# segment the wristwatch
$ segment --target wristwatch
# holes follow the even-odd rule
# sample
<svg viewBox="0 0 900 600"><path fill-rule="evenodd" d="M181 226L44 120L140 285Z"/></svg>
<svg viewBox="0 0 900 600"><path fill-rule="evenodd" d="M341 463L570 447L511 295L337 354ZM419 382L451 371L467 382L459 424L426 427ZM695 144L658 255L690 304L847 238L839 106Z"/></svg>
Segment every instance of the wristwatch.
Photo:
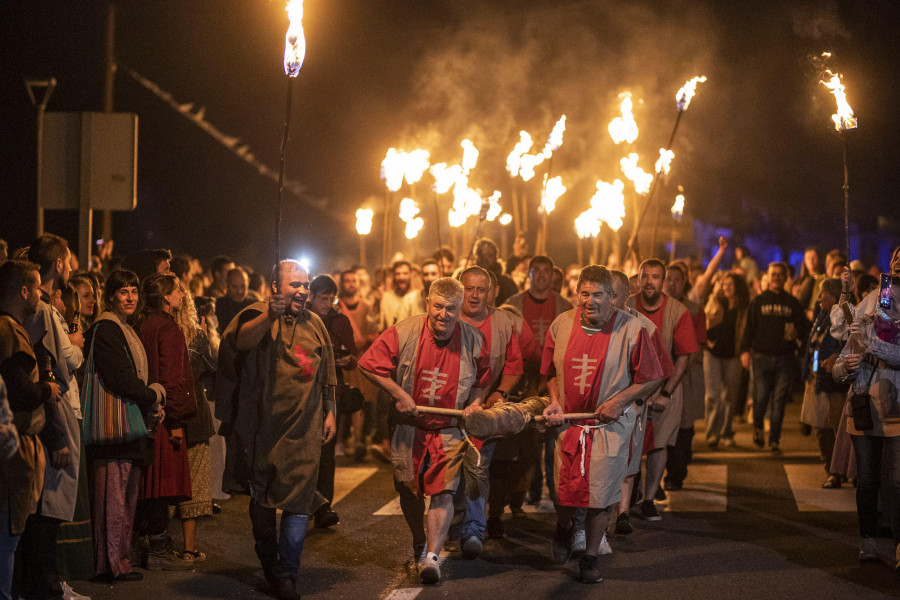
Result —
<svg viewBox="0 0 900 600"><path fill-rule="evenodd" d="M671 398L671 393L664 389L660 391L660 396L664 397L665 398Z"/></svg>
<svg viewBox="0 0 900 600"><path fill-rule="evenodd" d="M509 399L509 392L505 391L505 390L498 389L494 391L499 394L500 394L504 401L508 401Z"/></svg>

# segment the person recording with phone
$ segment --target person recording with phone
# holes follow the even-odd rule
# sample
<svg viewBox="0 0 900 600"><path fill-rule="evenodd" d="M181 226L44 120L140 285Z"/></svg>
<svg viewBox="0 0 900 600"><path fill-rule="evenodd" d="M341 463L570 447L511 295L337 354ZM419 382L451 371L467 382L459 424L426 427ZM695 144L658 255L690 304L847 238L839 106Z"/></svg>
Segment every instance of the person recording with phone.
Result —
<svg viewBox="0 0 900 600"><path fill-rule="evenodd" d="M845 405L845 411L850 411L848 426L856 456L858 478L856 498L861 539L859 557L861 561L877 560L876 541L878 527L879 489L884 488L883 510L889 511L888 519L891 524L895 544L900 543L900 403L897 398L900 387L900 276L884 273L874 312L857 315L850 327L851 339L856 341L846 345L834 366L833 375L836 379L851 383L849 402ZM900 545L895 556L900 567Z"/></svg>

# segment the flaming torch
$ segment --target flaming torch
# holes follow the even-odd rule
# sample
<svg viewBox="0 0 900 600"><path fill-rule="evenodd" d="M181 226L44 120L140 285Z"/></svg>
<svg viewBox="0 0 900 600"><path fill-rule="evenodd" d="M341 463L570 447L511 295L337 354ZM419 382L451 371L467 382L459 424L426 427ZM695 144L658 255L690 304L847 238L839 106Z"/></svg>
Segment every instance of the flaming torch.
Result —
<svg viewBox="0 0 900 600"><path fill-rule="evenodd" d="M566 188L560 176L549 178L545 173L543 190L540 208L542 215L541 227L538 233L538 237L535 250L537 254L547 254L548 238L548 224L549 214L555 209L556 203L560 196L566 192Z"/></svg>
<svg viewBox="0 0 900 600"><path fill-rule="evenodd" d="M677 227L681 222L684 213L685 199L682 186L678 186L679 193L676 195L674 204L671 208L671 213L673 221L671 247L670 261L675 260L675 251L677 239Z"/></svg>
<svg viewBox="0 0 900 600"><path fill-rule="evenodd" d="M653 202L655 192L661 172L659 168L662 164L666 166L666 170L664 174L668 173L668 164L663 158L663 152L668 152L671 148L683 115L689 106L696 92L697 85L707 81L707 77L703 75L693 77L680 88L676 95L676 106L677 114L673 129L667 144L661 151L661 157L657 164L657 170L648 193L648 199L634 225L631 237L628 242L629 252L638 257L636 247L639 230L648 210ZM671 161L671 157L667 160Z"/></svg>
<svg viewBox="0 0 900 600"><path fill-rule="evenodd" d="M835 98L838 111L831 116L836 130L841 136L843 144L843 156L844 178L843 190L844 196L844 213L845 243L848 259L850 255L849 210L849 187L848 164L848 141L849 131L857 128L857 119L846 98L845 87L841 81L842 76L826 69L826 74L831 78L827 81L820 81L821 84L830 89ZM830 53L823 53L823 57L830 57Z"/></svg>
<svg viewBox="0 0 900 600"><path fill-rule="evenodd" d="M293 82L300 72L306 53L306 42L302 25L303 7L303 0L290 0L285 9L288 14L289 24L285 38L284 69L288 79L286 102L286 109L281 147L278 182L278 199L276 211L276 265L280 264L282 254L281 249L281 219L284 190L284 180L286 149L289 137L290 123L292 108L292 100ZM280 287L280 277L275 287Z"/></svg>
<svg viewBox="0 0 900 600"><path fill-rule="evenodd" d="M356 211L356 230L359 236L359 246L360 264L365 267L366 263L366 250L365 237L371 233L374 211L371 209L363 209L361 208Z"/></svg>

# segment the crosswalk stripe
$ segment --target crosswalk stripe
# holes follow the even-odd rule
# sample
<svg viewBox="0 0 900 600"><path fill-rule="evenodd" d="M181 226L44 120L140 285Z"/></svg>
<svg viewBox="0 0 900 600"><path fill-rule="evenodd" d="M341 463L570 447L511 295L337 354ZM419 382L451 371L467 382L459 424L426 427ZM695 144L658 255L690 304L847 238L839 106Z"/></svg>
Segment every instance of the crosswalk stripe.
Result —
<svg viewBox="0 0 900 600"><path fill-rule="evenodd" d="M375 516L397 516L403 514L401 509L399 497L396 497L374 513Z"/></svg>
<svg viewBox="0 0 900 600"><path fill-rule="evenodd" d="M822 489L821 485L825 477L824 470L821 465L787 464L784 467L798 510L802 512L819 512L823 511L838 512L856 512L855 489L850 486L846 486L839 489Z"/></svg>
<svg viewBox="0 0 900 600"><path fill-rule="evenodd" d="M393 590L392 592L385 597L385 600L412 600L420 594L423 588L419 587L407 587Z"/></svg>
<svg viewBox="0 0 900 600"><path fill-rule="evenodd" d="M354 489L361 484L379 470L373 467L338 467L335 469L334 488L334 493L332 505L336 504Z"/></svg>
<svg viewBox="0 0 900 600"><path fill-rule="evenodd" d="M727 510L727 483L728 469L727 465L690 465L682 490L667 492L668 502L664 509L667 512L723 512Z"/></svg>

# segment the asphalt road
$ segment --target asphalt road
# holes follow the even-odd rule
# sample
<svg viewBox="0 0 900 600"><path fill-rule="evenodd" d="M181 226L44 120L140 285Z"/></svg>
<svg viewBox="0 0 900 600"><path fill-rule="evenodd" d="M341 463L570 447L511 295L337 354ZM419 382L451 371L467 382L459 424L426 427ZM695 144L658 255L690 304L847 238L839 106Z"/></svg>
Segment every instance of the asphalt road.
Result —
<svg viewBox="0 0 900 600"><path fill-rule="evenodd" d="M375 462L356 464L349 458L338 458L337 509L342 522L330 530L312 529L307 538L298 586L304 598L357 600L383 598L398 600L449 598L595 598L601 596L670 600L714 597L719 600L743 598L878 598L900 596L900 575L893 568L893 545L890 539L878 540L883 562L860 564L857 559L858 536L853 489L820 490L825 475L817 458L814 437L801 437L797 425L798 404L789 405L780 457L751 447L749 426L738 427L737 448L710 452L699 435L695 440L693 466L683 491L669 493L661 523L636 522L635 534L610 538L613 554L600 558L604 582L588 586L577 581L577 560L561 568L550 561L549 550L555 520L548 503L520 518L505 517L506 538L486 541L484 553L476 560L464 560L458 550L449 547L442 565L443 582L435 586L421 587L412 561L411 538L395 505L389 467ZM169 600L212 598L269 598L253 549L245 498L235 497L224 503L221 515L201 520L197 539L209 558L193 572L145 572L144 581L111 585L75 581L73 588L96 599ZM180 535L177 521L169 527L176 537Z"/></svg>

